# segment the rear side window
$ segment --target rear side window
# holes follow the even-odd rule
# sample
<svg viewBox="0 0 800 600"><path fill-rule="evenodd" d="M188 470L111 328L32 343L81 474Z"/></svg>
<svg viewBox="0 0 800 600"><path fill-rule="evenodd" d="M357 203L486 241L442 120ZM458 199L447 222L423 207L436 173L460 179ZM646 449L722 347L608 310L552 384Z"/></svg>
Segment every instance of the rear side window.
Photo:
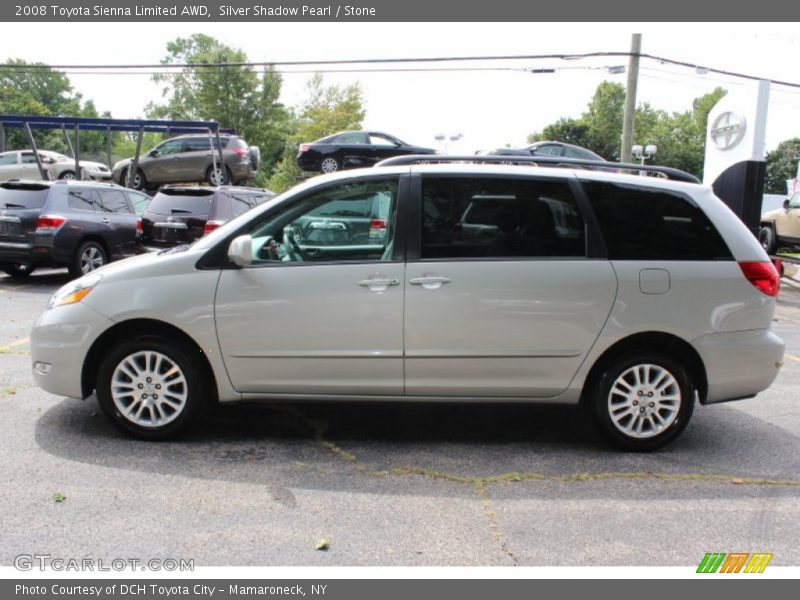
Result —
<svg viewBox="0 0 800 600"><path fill-rule="evenodd" d="M31 186L30 188L12 187L9 183L0 187L0 209L20 210L27 209L38 209L44 206L50 188L42 186Z"/></svg>
<svg viewBox="0 0 800 600"><path fill-rule="evenodd" d="M95 202L93 192L89 190L76 190L74 189L69 191L68 202L70 208L74 210L93 211Z"/></svg>
<svg viewBox="0 0 800 600"><path fill-rule="evenodd" d="M117 190L99 191L100 201L97 208L102 212L111 213L130 213L131 211L128 205L127 201L123 192Z"/></svg>
<svg viewBox="0 0 800 600"><path fill-rule="evenodd" d="M566 181L503 178L427 177L423 179L423 207L421 241L421 259L515 257L585 257L585 227L574 198Z"/></svg>
<svg viewBox="0 0 800 600"><path fill-rule="evenodd" d="M667 190L661 190L604 182L582 182L596 216L605 241L610 259L623 260L705 260L733 259L730 251L719 233L702 210L684 194Z"/></svg>
<svg viewBox="0 0 800 600"><path fill-rule="evenodd" d="M184 191L172 190L168 192L163 191L158 193L149 204L148 212L170 215L171 214L181 214L208 215L210 212L214 191L204 193L198 190Z"/></svg>

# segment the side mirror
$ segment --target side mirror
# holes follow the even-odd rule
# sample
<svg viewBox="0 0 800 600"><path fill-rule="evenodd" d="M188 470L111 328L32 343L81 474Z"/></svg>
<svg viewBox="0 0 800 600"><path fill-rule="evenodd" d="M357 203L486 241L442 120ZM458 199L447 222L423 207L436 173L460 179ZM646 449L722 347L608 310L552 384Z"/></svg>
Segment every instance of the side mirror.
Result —
<svg viewBox="0 0 800 600"><path fill-rule="evenodd" d="M789 199L785 199L783 203L783 208L788 209L790 204L790 200Z"/></svg>
<svg viewBox="0 0 800 600"><path fill-rule="evenodd" d="M232 240L228 249L228 257L236 266L243 267L249 266L252 262L252 239L250 235L242 235Z"/></svg>
<svg viewBox="0 0 800 600"><path fill-rule="evenodd" d="M153 150L149 151L147 155L150 157L155 157L159 155L159 153L158 149L151 149Z"/></svg>

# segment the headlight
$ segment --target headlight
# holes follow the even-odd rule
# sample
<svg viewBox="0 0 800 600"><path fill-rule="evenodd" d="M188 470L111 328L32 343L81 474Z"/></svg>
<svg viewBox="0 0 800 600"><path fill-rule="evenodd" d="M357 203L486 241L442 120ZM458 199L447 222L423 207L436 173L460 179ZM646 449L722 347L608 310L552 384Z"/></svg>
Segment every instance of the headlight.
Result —
<svg viewBox="0 0 800 600"><path fill-rule="evenodd" d="M75 303L79 302L88 295L101 280L103 275L97 274L93 275L88 275L67 284L58 290L51 298L48 304L48 309Z"/></svg>

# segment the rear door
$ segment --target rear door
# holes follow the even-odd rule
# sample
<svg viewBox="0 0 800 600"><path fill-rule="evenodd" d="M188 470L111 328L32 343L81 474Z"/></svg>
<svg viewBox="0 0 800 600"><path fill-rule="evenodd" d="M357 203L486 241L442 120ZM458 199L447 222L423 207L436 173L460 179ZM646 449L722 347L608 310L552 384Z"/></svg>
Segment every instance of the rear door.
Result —
<svg viewBox="0 0 800 600"><path fill-rule="evenodd" d="M19 177L27 179L43 179L39 169L35 154L32 152L21 152L20 154Z"/></svg>
<svg viewBox="0 0 800 600"><path fill-rule="evenodd" d="M587 259L587 230L571 182L557 178L428 175L421 178L421 207L416 232L420 240L410 242L405 284L406 298L404 331L406 395L490 397L554 397L565 389L598 336L611 309L618 285L609 261Z"/></svg>
<svg viewBox="0 0 800 600"><path fill-rule="evenodd" d="M113 258L132 255L134 251L138 218L133 212L123 191L114 189L102 189L97 191L98 203L96 207L96 215L100 229L99 233L103 236L107 243Z"/></svg>
<svg viewBox="0 0 800 600"><path fill-rule="evenodd" d="M192 137L183 139L183 146L178 161L180 164L179 174L188 181L201 180L205 178L207 169L213 163L212 152L212 143L210 139L206 137Z"/></svg>
<svg viewBox="0 0 800 600"><path fill-rule="evenodd" d="M370 166L375 163L375 155L374 150L370 144L367 134L362 132L350 132L339 136L333 144L337 148L344 166L349 167L353 167Z"/></svg>

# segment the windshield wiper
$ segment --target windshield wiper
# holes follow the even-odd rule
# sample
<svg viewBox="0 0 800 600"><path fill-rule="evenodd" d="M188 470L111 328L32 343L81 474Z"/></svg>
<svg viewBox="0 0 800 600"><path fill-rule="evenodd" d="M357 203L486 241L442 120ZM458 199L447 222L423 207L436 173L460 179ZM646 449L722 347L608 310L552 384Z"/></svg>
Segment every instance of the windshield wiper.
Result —
<svg viewBox="0 0 800 600"><path fill-rule="evenodd" d="M158 255L177 253L185 251L189 248L190 244L181 244L171 248L164 249L158 252Z"/></svg>
<svg viewBox="0 0 800 600"><path fill-rule="evenodd" d="M15 204L11 203L7 203L3 206L6 208L26 208L25 205Z"/></svg>
<svg viewBox="0 0 800 600"><path fill-rule="evenodd" d="M176 208L171 208L170 210L172 214L187 214L192 212L191 210Z"/></svg>

